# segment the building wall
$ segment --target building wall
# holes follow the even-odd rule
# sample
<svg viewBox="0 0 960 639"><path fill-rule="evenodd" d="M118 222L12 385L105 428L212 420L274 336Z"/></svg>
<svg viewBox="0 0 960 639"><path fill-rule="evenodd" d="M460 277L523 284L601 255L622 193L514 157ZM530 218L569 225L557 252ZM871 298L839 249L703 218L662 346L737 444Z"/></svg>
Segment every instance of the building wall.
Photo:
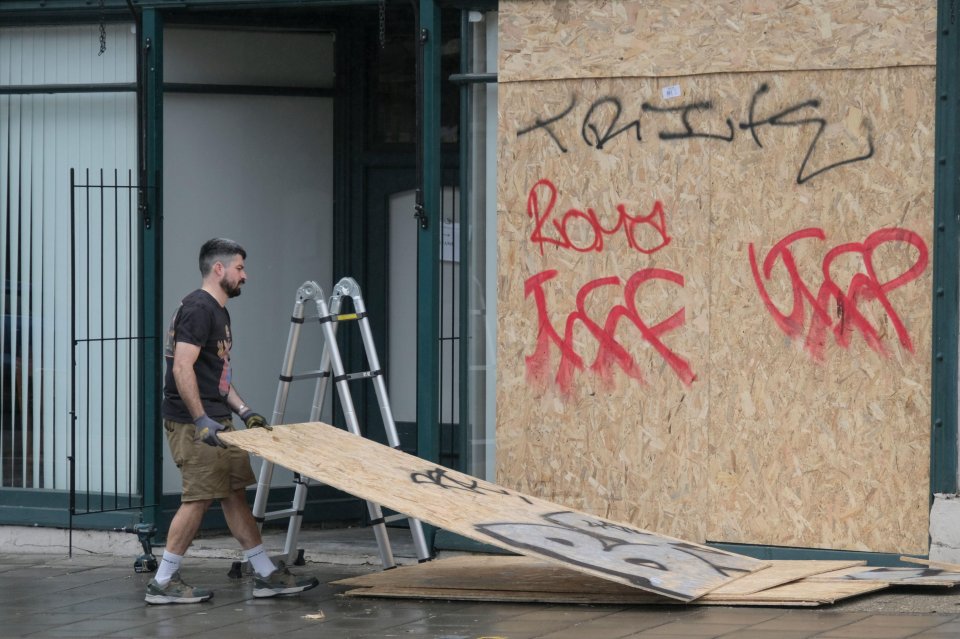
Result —
<svg viewBox="0 0 960 639"><path fill-rule="evenodd" d="M332 269L333 181L333 97L166 93L164 101L164 315L170 318L181 298L200 284L197 257L201 243L213 236L231 237L246 247L248 280L242 295L229 303L235 340L233 348L234 383L249 405L269 418L272 413L297 290L307 280L317 281L329 296L335 281ZM313 88L333 88L333 37L329 34L295 34L272 32L170 28L165 33L165 82ZM292 385L284 421L292 423L308 420L313 397L313 385L307 381ZM322 340L315 323L304 326L297 359L300 371L318 369ZM180 492L180 474L167 453L164 472L164 492ZM292 481L292 472L277 471L274 486Z"/></svg>
<svg viewBox="0 0 960 639"><path fill-rule="evenodd" d="M667 3L507 0L500 3L499 243L497 460L499 482L560 503L690 540L911 553L926 552L928 535L935 4L914 2L880 8L873 3L825 0L782 6L774 2Z"/></svg>

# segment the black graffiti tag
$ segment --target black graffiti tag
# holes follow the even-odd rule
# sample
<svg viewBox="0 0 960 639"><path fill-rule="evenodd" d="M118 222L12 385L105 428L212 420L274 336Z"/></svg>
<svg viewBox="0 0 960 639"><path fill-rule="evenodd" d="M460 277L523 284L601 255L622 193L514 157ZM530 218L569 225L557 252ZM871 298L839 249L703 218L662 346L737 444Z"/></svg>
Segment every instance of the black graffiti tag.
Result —
<svg viewBox="0 0 960 639"><path fill-rule="evenodd" d="M511 548L553 558L618 577L637 586L681 598L689 597L690 592L705 574L728 578L749 573L752 560L713 549L663 537L648 532L601 520L585 514L568 511L559 511L542 515L543 523L511 522L476 524L475 529Z"/></svg>
<svg viewBox="0 0 960 639"><path fill-rule="evenodd" d="M814 115L809 111L821 108L821 101L815 98L802 101L764 118L758 118L756 113L759 97L769 92L769 85L763 83L752 95L748 110L748 121L739 123L739 130L749 131L756 145L763 148L758 132L762 126L781 127L816 126L816 132L804 156L796 177L797 184L803 184L822 174L839 167L871 158L875 152L872 123L864 118L863 125L866 130L866 151L862 154L826 164L816 169L808 168L828 123L825 118ZM621 124L624 107L619 97L607 95L592 102L581 122L580 133L585 144L599 151L607 147L611 140L633 129L637 143L642 142L640 118ZM691 118L692 114L714 110L713 102L707 100L666 107L645 102L641 104L641 113L649 117L662 117L679 114L681 129L659 129L658 138L665 141L679 141L695 138L700 138L732 143L736 129L731 118L724 119L727 131L723 133L701 130ZM537 117L531 125L518 130L517 138L542 128L563 154L569 150L562 141L557 124L573 112L579 100L573 96L569 105L559 114L545 118Z"/></svg>
<svg viewBox="0 0 960 639"><path fill-rule="evenodd" d="M599 150L603 149L604 145L614 138L634 127L637 141L641 141L640 123L639 119L633 121L618 129L616 127L622 114L622 106L620 100L614 97L605 97L599 99L592 104L583 121L580 134L588 146L592 146ZM595 119L599 120L598 114L602 113L605 105L610 105L614 108L609 122L603 130L596 125Z"/></svg>
<svg viewBox="0 0 960 639"><path fill-rule="evenodd" d="M518 138L530 132L541 128L545 130L548 134L558 146L563 153L567 153L567 148L561 143L550 125L562 119L574 109L577 99L574 95L571 100L571 104L559 115L543 120L536 118L534 125L520 130L516 133Z"/></svg>
<svg viewBox="0 0 960 639"><path fill-rule="evenodd" d="M872 126L869 120L864 120L864 125L867 129L867 153L832 163L804 175L808 163L827 124L825 118L815 117L806 117L794 120L783 119L804 109L811 108L819 108L821 102L816 99L807 100L787 108L769 117L759 121L755 119L756 105L759 97L769 91L769 86L764 83L757 90L752 97L748 115L748 122L739 124L740 130L749 130L757 146L763 148L757 133L757 128L766 125L782 127L787 126L801 126L809 124L817 125L817 131L802 162L796 178L797 184L802 184L820 174L843 165L861 161L868 159L874 155L874 148Z"/></svg>
<svg viewBox="0 0 960 639"><path fill-rule="evenodd" d="M445 490L456 490L468 492L480 495L487 494L495 494L517 497L529 504L533 503L523 495L514 493L493 484L482 483L478 480L465 476L458 477L450 474L446 468L437 467L429 471L411 473L411 481L416 484L430 484Z"/></svg>
<svg viewBox="0 0 960 639"><path fill-rule="evenodd" d="M728 126L729 136L703 132L694 131L693 127L690 122L690 113L694 111L704 111L713 109L712 102L704 101L673 107L657 107L645 102L641 107L644 112L663 113L672 113L677 112L681 113L681 121L685 130L681 132L669 131L659 131L659 137L663 140L678 140L692 138L702 138L715 139L732 142L734 135L733 121L728 117L725 122Z"/></svg>

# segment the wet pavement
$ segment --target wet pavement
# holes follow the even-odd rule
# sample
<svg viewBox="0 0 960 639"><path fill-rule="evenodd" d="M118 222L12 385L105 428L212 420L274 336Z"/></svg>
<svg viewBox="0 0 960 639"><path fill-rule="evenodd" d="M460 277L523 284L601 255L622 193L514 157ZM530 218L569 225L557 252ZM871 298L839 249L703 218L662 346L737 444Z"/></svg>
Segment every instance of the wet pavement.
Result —
<svg viewBox="0 0 960 639"><path fill-rule="evenodd" d="M395 637L446 639L535 639L672 638L799 639L803 638L940 639L960 637L960 595L952 590L883 592L829 607L808 609L689 606L617 606L487 603L342 597L346 587L328 585L334 580L379 570L376 564L354 560L368 552L362 543L356 553L348 537L340 542L341 563L311 562L294 570L319 577L321 586L299 595L269 599L252 598L252 577L229 578L233 555L211 556L217 548L230 546L230 540L200 540L185 561L182 571L185 582L215 590L214 599L203 604L152 606L143 603L144 588L152 575L133 572L133 557L98 553L66 555L0 552L0 637L186 637L244 639L250 637L372 638Z"/></svg>

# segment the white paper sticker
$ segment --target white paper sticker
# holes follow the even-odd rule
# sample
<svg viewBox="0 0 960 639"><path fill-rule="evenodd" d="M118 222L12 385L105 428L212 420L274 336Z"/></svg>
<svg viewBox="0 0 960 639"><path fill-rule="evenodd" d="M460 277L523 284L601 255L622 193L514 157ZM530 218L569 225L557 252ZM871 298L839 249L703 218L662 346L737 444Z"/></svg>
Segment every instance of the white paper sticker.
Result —
<svg viewBox="0 0 960 639"><path fill-rule="evenodd" d="M681 93L680 85L672 85L662 88L662 97L665 99L670 99L680 97Z"/></svg>

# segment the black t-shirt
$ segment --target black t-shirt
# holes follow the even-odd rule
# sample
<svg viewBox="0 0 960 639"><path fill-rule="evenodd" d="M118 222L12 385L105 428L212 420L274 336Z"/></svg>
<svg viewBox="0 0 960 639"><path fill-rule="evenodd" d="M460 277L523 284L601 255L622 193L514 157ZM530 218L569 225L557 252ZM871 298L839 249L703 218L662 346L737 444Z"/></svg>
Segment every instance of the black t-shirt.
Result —
<svg viewBox="0 0 960 639"><path fill-rule="evenodd" d="M230 353L232 342L229 313L206 291L198 289L185 297L171 320L166 337L165 348L166 371L161 411L163 418L185 423L192 422L192 416L181 398L173 374L173 348L175 342L183 342L201 347L200 352L194 367L201 401L206 414L213 419L229 417L231 413L226 401L231 385Z"/></svg>

